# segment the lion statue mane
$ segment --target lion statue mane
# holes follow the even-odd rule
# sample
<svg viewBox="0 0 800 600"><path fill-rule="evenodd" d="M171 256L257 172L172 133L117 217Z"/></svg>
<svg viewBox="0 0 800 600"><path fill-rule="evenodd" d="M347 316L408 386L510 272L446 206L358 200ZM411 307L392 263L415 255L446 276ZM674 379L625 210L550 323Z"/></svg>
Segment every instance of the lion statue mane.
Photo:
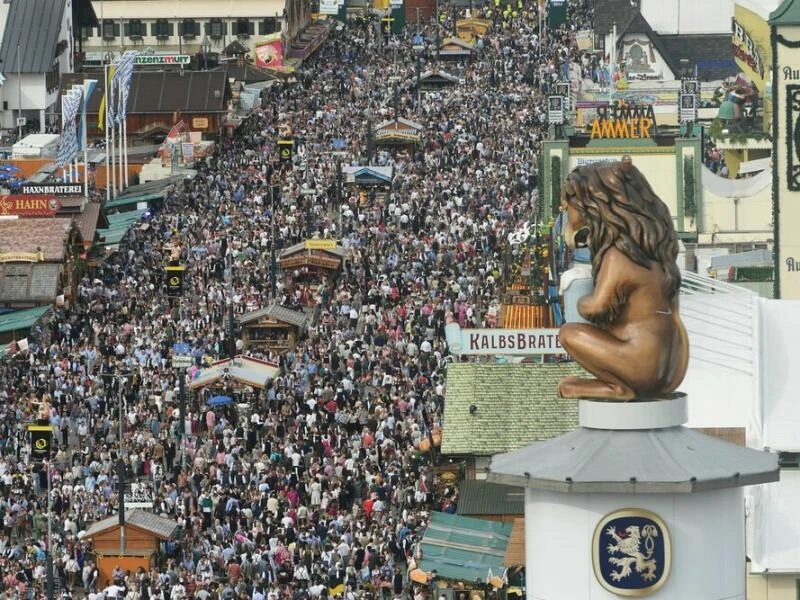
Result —
<svg viewBox="0 0 800 600"><path fill-rule="evenodd" d="M570 173L562 191L562 208L566 213L565 237L570 248L588 246L592 254L593 293L578 300L578 313L591 323L568 323L561 327L560 337L563 347L596 379L566 378L559 384L559 395L570 398L598 398L624 400L662 396L673 392L683 380L688 362L688 339L679 315L679 292L681 277L676 261L679 246L670 211L629 158L625 157L622 162L600 163L579 167Z"/></svg>

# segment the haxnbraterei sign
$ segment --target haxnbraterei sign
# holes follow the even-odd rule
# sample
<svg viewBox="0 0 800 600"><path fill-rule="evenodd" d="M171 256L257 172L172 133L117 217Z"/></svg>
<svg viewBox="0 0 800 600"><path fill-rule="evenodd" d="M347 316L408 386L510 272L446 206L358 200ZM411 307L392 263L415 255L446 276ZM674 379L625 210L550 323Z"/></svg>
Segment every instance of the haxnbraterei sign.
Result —
<svg viewBox="0 0 800 600"><path fill-rule="evenodd" d="M555 328L523 329L461 329L457 323L449 323L445 328L446 339L450 352L455 355L504 355L525 356L566 354L566 350L560 345L559 330Z"/></svg>

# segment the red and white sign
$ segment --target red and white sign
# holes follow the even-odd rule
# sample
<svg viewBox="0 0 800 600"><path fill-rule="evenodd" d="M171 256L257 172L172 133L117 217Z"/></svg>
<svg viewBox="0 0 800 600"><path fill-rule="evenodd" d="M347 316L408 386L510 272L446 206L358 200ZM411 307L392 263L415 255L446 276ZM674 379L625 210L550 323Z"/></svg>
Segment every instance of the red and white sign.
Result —
<svg viewBox="0 0 800 600"><path fill-rule="evenodd" d="M24 195L6 195L0 196L0 216L53 216L61 207L61 203L57 197L50 195L37 195L28 194Z"/></svg>

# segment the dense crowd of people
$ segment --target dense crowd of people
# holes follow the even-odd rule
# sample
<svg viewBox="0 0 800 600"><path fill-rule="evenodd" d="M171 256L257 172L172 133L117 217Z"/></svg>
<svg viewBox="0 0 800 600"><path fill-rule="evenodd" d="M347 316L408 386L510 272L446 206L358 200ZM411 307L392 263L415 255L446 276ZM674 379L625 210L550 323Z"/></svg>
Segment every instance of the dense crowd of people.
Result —
<svg viewBox="0 0 800 600"><path fill-rule="evenodd" d="M45 551L50 550L59 589L93 598L301 599L343 595L348 598L428 598L429 588L411 585L408 576L431 510L453 510L458 501L457 487L434 485L428 454L418 449L442 424L447 355L443 326L450 318L465 326L482 326L497 305L502 239L536 211L537 157L547 129L545 98L551 86L573 67L591 79L598 65L578 52L574 37L590 20L588 8L571 4L569 24L539 40L537 3L524 0L507 10L489 5L480 12L495 23L476 43L477 55L469 63L440 65L462 80L452 87L418 94L415 77L437 66L432 44L452 31L454 10L443 10L444 19L387 39L375 18L354 18L297 71L297 82L272 86L261 104L186 184L171 190L143 227L132 227L115 253L79 281L75 300L57 308L29 335L29 349L6 358L0 367L0 597L41 598L46 577ZM178 371L171 367L171 347L179 340L191 345L190 378L229 351L231 341L225 318L230 306L239 315L272 302L313 314L312 328L296 349L281 355L256 354L281 364L280 374L264 390L235 388L237 403L209 407L210 387L192 396L180 414ZM94 522L117 514L119 463L129 480L153 487L153 511L178 523L180 535L165 544L154 569L128 573L120 567L104 582L85 532ZM273 276L271 252L313 237L340 239L345 256L340 274L316 288L303 268ZM349 186L339 189L331 149L336 141L347 165L370 163L393 167L394 179L382 202ZM378 146L366 127L397 116L423 124L422 145L389 149ZM55 427L56 451L47 467L31 459L25 424L43 416ZM188 266L182 300L167 298L163 265L172 258ZM279 163L274 140L290 128L296 141L293 162ZM51 487L51 548L47 548L47 481ZM423 35L426 50L414 50L413 36Z"/></svg>

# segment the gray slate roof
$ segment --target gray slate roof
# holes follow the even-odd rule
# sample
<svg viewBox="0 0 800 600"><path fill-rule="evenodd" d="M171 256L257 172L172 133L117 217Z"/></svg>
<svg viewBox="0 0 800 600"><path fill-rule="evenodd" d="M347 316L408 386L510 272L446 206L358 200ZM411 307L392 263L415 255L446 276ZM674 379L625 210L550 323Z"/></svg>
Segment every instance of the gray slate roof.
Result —
<svg viewBox="0 0 800 600"><path fill-rule="evenodd" d="M10 5L0 50L0 60L2 60L2 70L6 76L18 73L45 73L50 71L52 67L66 0L12 0ZM17 47L19 43L19 67L17 63Z"/></svg>
<svg viewBox="0 0 800 600"><path fill-rule="evenodd" d="M524 515L524 489L520 487L507 486L482 480L465 480L459 484L459 493L457 507L457 514L467 516L496 515Z"/></svg>
<svg viewBox="0 0 800 600"><path fill-rule="evenodd" d="M57 263L6 263L0 265L0 302L53 302L57 295L60 277L61 265Z"/></svg>
<svg viewBox="0 0 800 600"><path fill-rule="evenodd" d="M555 492L592 493L691 493L771 482L779 479L778 455L728 443L685 427L675 427L653 430L633 430L615 431L583 427L551 440L529 445L522 449L492 457L488 481Z"/></svg>
<svg viewBox="0 0 800 600"><path fill-rule="evenodd" d="M126 525L134 526L152 533L156 536L162 539L170 539L178 529L178 525L176 521L155 514L142 509L137 509L125 510L125 517ZM98 534L118 526L119 522L118 514L92 524L86 532L86 537L90 538Z"/></svg>
<svg viewBox="0 0 800 600"><path fill-rule="evenodd" d="M269 305L269 306L247 313L238 318L241 324L246 324L255 321L265 317L274 319L304 328L308 325L308 317L303 313L278 305Z"/></svg>

